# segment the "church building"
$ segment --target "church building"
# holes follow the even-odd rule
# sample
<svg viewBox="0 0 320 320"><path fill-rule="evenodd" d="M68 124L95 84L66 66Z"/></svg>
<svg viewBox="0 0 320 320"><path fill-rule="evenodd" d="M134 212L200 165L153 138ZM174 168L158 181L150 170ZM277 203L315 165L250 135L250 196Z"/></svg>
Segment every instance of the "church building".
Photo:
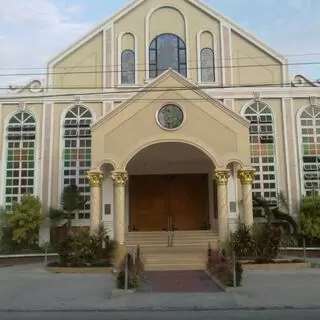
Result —
<svg viewBox="0 0 320 320"><path fill-rule="evenodd" d="M48 62L46 79L35 79L22 87L10 87L7 93L0 95L0 205L10 210L13 201L19 201L24 194L30 193L40 197L45 214L53 207L59 207L61 194L65 186L76 184L88 201L81 211L76 213L72 223L73 227L89 227L94 230L103 222L111 237L124 244L129 234L143 232L181 231L185 232L210 231L225 241L240 219L248 226L262 217L261 209L253 207L252 195L265 198L276 206L280 192L287 198L291 215L296 215L301 197L320 191L320 83L309 80L302 75L290 76L287 58L232 21L199 0L137 0L132 2ZM40 229L40 242L48 241L50 237L50 224L47 218Z"/></svg>

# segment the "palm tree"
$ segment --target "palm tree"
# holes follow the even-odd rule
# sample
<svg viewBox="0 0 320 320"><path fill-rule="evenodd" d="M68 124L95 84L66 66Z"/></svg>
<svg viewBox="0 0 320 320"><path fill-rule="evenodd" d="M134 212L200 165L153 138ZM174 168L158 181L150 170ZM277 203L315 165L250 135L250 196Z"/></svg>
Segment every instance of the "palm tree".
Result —
<svg viewBox="0 0 320 320"><path fill-rule="evenodd" d="M280 192L278 196L279 203L278 204L275 208L271 205L269 201L263 198L258 197L254 196L253 197L254 204L258 207L260 207L263 209L265 218L267 219L267 223L272 224L281 221L287 222L292 228L295 234L298 233L298 224L291 214L285 212L280 209L280 205L282 205L289 213L289 207L286 199L282 192Z"/></svg>
<svg viewBox="0 0 320 320"><path fill-rule="evenodd" d="M66 220L65 226L67 226L67 232L70 236L72 232L72 220L75 213L83 209L86 202L85 198L81 194L77 186L73 184L72 185L66 186L63 191L61 197L61 206L60 204L61 209L54 208L50 208L50 219L55 222L57 221Z"/></svg>

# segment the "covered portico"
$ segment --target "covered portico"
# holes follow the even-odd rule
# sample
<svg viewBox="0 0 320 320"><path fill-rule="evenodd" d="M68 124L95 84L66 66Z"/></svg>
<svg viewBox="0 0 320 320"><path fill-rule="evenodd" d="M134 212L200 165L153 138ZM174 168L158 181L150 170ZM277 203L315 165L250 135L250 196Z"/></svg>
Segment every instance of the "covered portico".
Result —
<svg viewBox="0 0 320 320"><path fill-rule="evenodd" d="M252 182L254 178L254 171L250 165L250 152L248 143L249 123L220 102L209 97L201 90L195 87L191 90L192 84L176 72L168 70L147 87L94 124L92 128L92 142L93 169L88 173L91 189L91 230L95 230L104 218L106 203L103 198L108 196L110 200L107 206L112 217L110 224L115 239L121 244L125 244L125 235L126 231L145 230L165 230L166 226L183 230L199 229L203 228L217 230L221 241L227 240L229 235L230 192L230 178L234 187L239 180L241 184L241 196L234 199L236 204L242 199L241 217L246 225L253 224L252 195ZM161 87L182 88L184 85L186 90L179 89L165 92Z"/></svg>

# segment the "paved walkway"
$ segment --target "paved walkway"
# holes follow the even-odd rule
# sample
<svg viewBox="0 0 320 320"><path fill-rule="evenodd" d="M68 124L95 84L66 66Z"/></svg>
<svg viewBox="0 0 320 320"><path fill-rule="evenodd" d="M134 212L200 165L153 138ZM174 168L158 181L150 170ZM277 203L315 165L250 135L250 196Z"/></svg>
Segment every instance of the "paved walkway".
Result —
<svg viewBox="0 0 320 320"><path fill-rule="evenodd" d="M170 293L175 292L179 293L190 292L220 292L222 291L210 278L204 271L159 271L155 272L145 272L145 280L139 291L142 292L155 292Z"/></svg>
<svg viewBox="0 0 320 320"><path fill-rule="evenodd" d="M115 280L112 274L54 274L45 270L42 265L33 265L29 264L24 266L4 267L0 268L0 310L22 310L26 309L30 310L64 309L101 308L110 297L112 289L115 288Z"/></svg>
<svg viewBox="0 0 320 320"><path fill-rule="evenodd" d="M144 292L110 299L112 289L115 288L115 276L108 274L53 274L44 270L41 265L28 265L26 266L6 267L0 268L0 310L118 310L169 310L229 309L248 308L286 308L290 307L299 308L320 308L320 269L313 269L290 271L245 271L244 276L243 288L231 289L227 292L181 293L156 293Z"/></svg>

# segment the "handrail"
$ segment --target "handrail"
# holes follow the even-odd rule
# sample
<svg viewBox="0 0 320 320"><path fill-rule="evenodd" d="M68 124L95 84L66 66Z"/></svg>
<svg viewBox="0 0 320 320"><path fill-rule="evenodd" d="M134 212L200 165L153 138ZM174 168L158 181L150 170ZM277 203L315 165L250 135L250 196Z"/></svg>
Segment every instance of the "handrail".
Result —
<svg viewBox="0 0 320 320"><path fill-rule="evenodd" d="M173 217L169 216L168 219L167 237L167 247L173 247L174 228L172 218Z"/></svg>

